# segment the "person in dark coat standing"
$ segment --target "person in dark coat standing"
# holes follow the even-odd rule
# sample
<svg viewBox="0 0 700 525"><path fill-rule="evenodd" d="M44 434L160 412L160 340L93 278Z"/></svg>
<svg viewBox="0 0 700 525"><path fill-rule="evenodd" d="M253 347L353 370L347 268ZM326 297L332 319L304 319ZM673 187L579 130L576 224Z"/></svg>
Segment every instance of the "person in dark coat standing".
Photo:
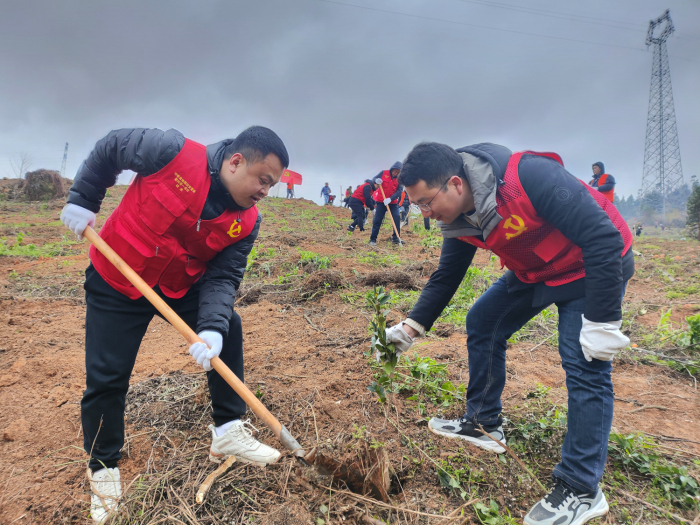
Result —
<svg viewBox="0 0 700 525"><path fill-rule="evenodd" d="M428 331L457 291L479 247L498 255L509 270L474 303L466 318L469 377L465 415L452 420L433 418L428 422L429 431L446 438L463 440L494 453L505 453L501 398L506 380L506 354L509 338L535 316L554 303L558 310L558 348L566 378L568 401L567 431L559 462L552 472L552 489L524 518L525 525L579 525L609 512L606 498L599 486L606 464L608 441L613 417L614 397L611 375L613 357L630 343L621 330L622 300L627 283L634 273L631 231L615 207L602 195L566 171L557 153L513 152L502 146L485 143L455 149L439 143L420 143L405 158L399 180L424 216L437 219L443 238L439 265L422 291L408 318L387 330L386 341L394 344L398 354L409 350L415 337Z"/></svg>
<svg viewBox="0 0 700 525"><path fill-rule="evenodd" d="M246 403L211 366L212 358L219 357L243 382L244 378L241 318L234 310L234 300L262 220L256 205L280 179L290 160L282 140L271 130L255 125L237 136L206 147L184 137L179 131L135 128L112 131L98 143L79 169L60 218L80 239L87 226L93 226L108 187L113 186L123 169L138 173L123 198L100 230L100 235L205 342L191 345L188 352L206 372L213 408L212 441L208 458L217 463L232 455L243 462L263 465L277 461L281 453L253 438L249 425L240 420L246 413ZM129 380L141 341L157 309L95 248L91 247L85 282L86 314L85 331L86 388L80 405L85 450L90 454L88 474L91 491L91 516L96 523L103 523L118 505L121 489L118 463L124 443L124 409Z"/></svg>

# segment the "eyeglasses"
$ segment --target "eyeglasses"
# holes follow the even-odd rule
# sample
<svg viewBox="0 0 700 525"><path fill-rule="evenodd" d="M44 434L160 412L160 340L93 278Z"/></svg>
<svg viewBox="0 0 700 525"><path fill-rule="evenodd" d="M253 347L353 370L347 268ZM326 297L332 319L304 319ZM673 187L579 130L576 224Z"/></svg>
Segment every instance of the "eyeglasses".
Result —
<svg viewBox="0 0 700 525"><path fill-rule="evenodd" d="M416 204L418 208L422 211L424 211L428 212L432 211L430 205L434 199L445 187L449 181L449 177L442 185L433 197L428 203L424 204Z"/></svg>

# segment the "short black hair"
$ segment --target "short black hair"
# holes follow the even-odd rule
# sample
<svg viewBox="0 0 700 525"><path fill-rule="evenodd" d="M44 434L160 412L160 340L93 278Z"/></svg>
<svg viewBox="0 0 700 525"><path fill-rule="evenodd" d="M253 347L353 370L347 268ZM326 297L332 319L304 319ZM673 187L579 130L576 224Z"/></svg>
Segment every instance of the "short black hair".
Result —
<svg viewBox="0 0 700 525"><path fill-rule="evenodd" d="M434 188L442 186L449 178L456 175L465 178L463 170L463 162L461 157L454 149L447 145L434 142L423 142L416 145L409 153L404 161L399 177L400 184L410 187L423 180L428 188Z"/></svg>
<svg viewBox="0 0 700 525"><path fill-rule="evenodd" d="M240 133L226 148L224 155L224 160L229 159L234 153L239 153L245 158L247 163L254 163L264 160L270 154L274 154L280 161L284 169L289 166L289 156L286 148L283 142L277 134L268 128L261 126L251 126Z"/></svg>

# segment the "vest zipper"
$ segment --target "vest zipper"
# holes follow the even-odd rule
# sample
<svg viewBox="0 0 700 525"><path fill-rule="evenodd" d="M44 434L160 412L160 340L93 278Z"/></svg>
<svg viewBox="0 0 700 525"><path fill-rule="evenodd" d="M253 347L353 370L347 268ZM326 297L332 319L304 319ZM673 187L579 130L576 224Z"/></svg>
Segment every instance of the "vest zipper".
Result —
<svg viewBox="0 0 700 525"><path fill-rule="evenodd" d="M197 233L198 232L200 231L200 227L201 219L200 217L197 222L196 229Z"/></svg>
<svg viewBox="0 0 700 525"><path fill-rule="evenodd" d="M157 258L158 254L159 248L157 245L155 251L155 255Z"/></svg>
<svg viewBox="0 0 700 525"><path fill-rule="evenodd" d="M187 258L186 268L190 267L189 266L190 257L188 255Z"/></svg>

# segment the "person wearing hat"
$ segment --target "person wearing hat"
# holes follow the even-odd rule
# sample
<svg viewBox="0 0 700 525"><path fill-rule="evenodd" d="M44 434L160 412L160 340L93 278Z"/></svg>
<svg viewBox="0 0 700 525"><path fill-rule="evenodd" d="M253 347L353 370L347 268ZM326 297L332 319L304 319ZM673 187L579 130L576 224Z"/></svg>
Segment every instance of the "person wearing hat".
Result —
<svg viewBox="0 0 700 525"><path fill-rule="evenodd" d="M376 245L377 237L387 210L390 211L396 230L392 235L392 243L399 244L403 241L397 236L397 232L400 236L400 217L398 207L398 200L403 190L403 186L399 184L398 177L402 167L402 163L398 161L393 164L389 170L385 170L376 176L375 179L380 179L379 187L373 192L372 197L376 203L376 207L369 244L373 246Z"/></svg>
<svg viewBox="0 0 700 525"><path fill-rule="evenodd" d="M597 162L592 165L593 174L593 178L589 183L590 186L597 189L602 194L611 202L614 202L614 189L616 182L612 175L605 173L605 165L601 162Z"/></svg>

